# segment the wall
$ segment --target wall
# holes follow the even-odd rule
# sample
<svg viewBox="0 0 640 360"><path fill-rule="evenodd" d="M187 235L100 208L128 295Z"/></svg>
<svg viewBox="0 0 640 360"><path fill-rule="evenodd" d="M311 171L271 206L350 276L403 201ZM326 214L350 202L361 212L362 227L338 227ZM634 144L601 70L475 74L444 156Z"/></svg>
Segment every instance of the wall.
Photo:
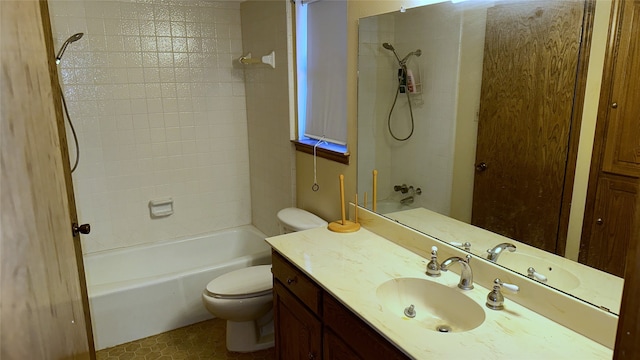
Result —
<svg viewBox="0 0 640 360"><path fill-rule="evenodd" d="M596 5L593 34L589 62L587 82L581 127L575 176L570 217L565 256L570 259L577 261L578 257L585 208L586 198L595 132L601 84L603 73L610 13L611 13L611 0L598 0Z"/></svg>
<svg viewBox="0 0 640 360"><path fill-rule="evenodd" d="M79 167L73 175L80 222L91 222L92 234L83 237L84 253L179 237L251 223L251 206L247 125L243 68L236 60L243 53L239 2L181 1L136 2L132 1L65 1L51 0L50 4L55 42L58 47L71 33L84 32L84 38L69 46L60 65L60 72L72 119L76 125L81 150ZM167 218L150 219L148 206L149 200L173 197L175 213ZM70 158L75 159L74 147L70 144Z"/></svg>
<svg viewBox="0 0 640 360"><path fill-rule="evenodd" d="M272 1L258 0L241 3L243 54L251 53L256 59L275 50L276 68L261 64L244 66L248 125L250 168L251 178L252 218L253 224L268 235L278 235L277 212L282 208L295 206L295 158L293 145L290 141L291 127L296 128L292 122L295 117L292 106L294 102L290 100L294 93L292 68L287 65L292 62L293 50L291 44L291 21L290 4L285 1Z"/></svg>

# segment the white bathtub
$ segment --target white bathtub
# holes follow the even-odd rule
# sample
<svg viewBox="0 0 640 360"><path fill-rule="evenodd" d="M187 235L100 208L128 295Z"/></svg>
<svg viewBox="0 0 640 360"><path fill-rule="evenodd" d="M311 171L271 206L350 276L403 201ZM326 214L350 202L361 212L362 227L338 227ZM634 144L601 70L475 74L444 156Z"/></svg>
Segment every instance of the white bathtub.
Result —
<svg viewBox="0 0 640 360"><path fill-rule="evenodd" d="M95 345L97 350L153 335L212 318L201 303L201 294L207 283L216 277L229 271L253 265L271 264L270 248L264 240L265 235L252 226L243 226L197 237L174 241L168 241L90 254L84 257Z"/></svg>

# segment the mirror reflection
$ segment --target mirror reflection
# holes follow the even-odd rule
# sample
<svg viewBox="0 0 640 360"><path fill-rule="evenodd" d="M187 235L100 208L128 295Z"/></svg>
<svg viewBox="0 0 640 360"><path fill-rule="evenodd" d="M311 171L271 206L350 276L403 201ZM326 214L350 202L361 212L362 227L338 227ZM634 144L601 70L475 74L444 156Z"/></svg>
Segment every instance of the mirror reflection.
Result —
<svg viewBox="0 0 640 360"><path fill-rule="evenodd" d="M580 129L581 113L589 51L588 39L593 24L587 21L592 1L537 1L501 2L467 1L462 3L446 2L360 19L359 26L358 129L358 193L372 192L372 169L378 170L376 211L439 239L461 247L469 241L469 251L485 259L494 255L495 263L617 313L622 289L622 278L561 257L571 239L567 238L571 198L577 155L576 131Z"/></svg>

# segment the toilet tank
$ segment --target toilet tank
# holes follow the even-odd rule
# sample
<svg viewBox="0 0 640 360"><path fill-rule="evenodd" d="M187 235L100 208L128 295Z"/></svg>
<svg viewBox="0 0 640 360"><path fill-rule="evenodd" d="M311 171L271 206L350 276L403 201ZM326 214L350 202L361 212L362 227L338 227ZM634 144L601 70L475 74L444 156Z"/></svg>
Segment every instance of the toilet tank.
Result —
<svg viewBox="0 0 640 360"><path fill-rule="evenodd" d="M302 209L290 207L280 210L277 215L281 235L282 234L306 230L318 227L327 226L327 222L316 215Z"/></svg>

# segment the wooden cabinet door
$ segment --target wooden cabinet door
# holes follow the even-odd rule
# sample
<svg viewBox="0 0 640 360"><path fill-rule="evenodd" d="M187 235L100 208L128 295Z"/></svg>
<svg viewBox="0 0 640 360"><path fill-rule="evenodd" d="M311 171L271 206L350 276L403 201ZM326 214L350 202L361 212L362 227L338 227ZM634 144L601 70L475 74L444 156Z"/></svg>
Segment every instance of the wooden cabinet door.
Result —
<svg viewBox="0 0 640 360"><path fill-rule="evenodd" d="M501 3L488 9L478 130L472 212L472 224L548 251L556 252L567 163L569 159L569 143L574 99L581 43L580 39L585 3L578 1L517 1Z"/></svg>
<svg viewBox="0 0 640 360"><path fill-rule="evenodd" d="M352 348L348 345L339 337L329 329L325 327L323 334L323 360L362 360L362 358L356 354Z"/></svg>
<svg viewBox="0 0 640 360"><path fill-rule="evenodd" d="M274 281L274 304L275 338L276 358L280 360L321 359L322 326L320 321L302 304L278 281Z"/></svg>
<svg viewBox="0 0 640 360"><path fill-rule="evenodd" d="M580 252L580 262L621 277L624 276L625 264L625 257L630 241L638 241L639 235L633 231L636 217L636 204L638 200L638 183L636 179L613 176L601 176L598 183L593 221L591 225L591 236L589 242L583 242L584 247Z"/></svg>
<svg viewBox="0 0 640 360"><path fill-rule="evenodd" d="M608 172L640 178L640 65L640 13L640 1L636 0L622 1L622 20L617 47L616 61L614 66L612 82L612 92L609 107L603 170Z"/></svg>

